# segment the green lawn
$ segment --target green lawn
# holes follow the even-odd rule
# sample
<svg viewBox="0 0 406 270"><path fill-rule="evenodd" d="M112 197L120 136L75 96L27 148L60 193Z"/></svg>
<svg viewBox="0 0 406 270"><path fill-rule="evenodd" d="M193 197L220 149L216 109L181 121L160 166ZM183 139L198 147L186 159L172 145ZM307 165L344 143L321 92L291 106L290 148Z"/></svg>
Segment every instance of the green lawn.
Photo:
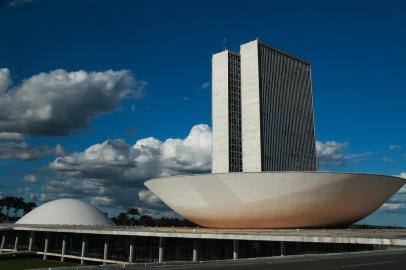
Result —
<svg viewBox="0 0 406 270"><path fill-rule="evenodd" d="M2 258L4 259L0 259L0 269L3 270L19 270L28 269L39 268L56 267L69 266L73 266L76 264L70 263L61 263L63 262L49 260L45 261L39 258Z"/></svg>

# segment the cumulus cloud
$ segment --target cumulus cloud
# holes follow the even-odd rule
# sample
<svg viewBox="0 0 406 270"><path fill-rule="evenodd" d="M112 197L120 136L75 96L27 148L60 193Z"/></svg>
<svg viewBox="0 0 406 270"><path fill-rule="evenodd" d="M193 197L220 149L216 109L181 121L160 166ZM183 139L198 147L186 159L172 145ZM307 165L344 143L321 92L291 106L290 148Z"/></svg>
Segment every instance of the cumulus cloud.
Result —
<svg viewBox="0 0 406 270"><path fill-rule="evenodd" d="M7 141L20 141L24 139L24 136L22 134L14 132L0 132L0 140Z"/></svg>
<svg viewBox="0 0 406 270"><path fill-rule="evenodd" d="M399 193L406 194L406 184L400 189ZM398 176L402 178L406 179L406 172L401 172ZM405 198L405 202L406 204L406 200Z"/></svg>
<svg viewBox="0 0 406 270"><path fill-rule="evenodd" d="M397 213L406 214L406 185L404 185L401 189L390 198L379 210L382 211L390 213ZM400 174L395 176L397 176L406 179L406 172L401 172Z"/></svg>
<svg viewBox="0 0 406 270"><path fill-rule="evenodd" d="M382 211L389 212L406 213L406 203L386 203L379 209Z"/></svg>
<svg viewBox="0 0 406 270"><path fill-rule="evenodd" d="M373 154L373 153L369 151L361 153L346 153L349 143L345 142L327 141L326 142L316 141L316 149L318 166L321 168L324 168L332 166L343 166L350 162L355 162L363 159Z"/></svg>
<svg viewBox="0 0 406 270"><path fill-rule="evenodd" d="M114 204L115 202L115 200L109 197L105 196L95 196L91 198L91 204L98 206L110 206Z"/></svg>
<svg viewBox="0 0 406 270"><path fill-rule="evenodd" d="M122 99L127 97L138 98L142 96L146 82L136 80L129 70L94 72L81 71L73 72L68 72L62 69L55 70L48 73L40 73L25 80L19 85L9 88L10 82L8 69L2 69L4 74L0 76L0 86L4 88L0 93L0 132L13 132L34 135L66 135L76 129L89 127L89 122L91 118L114 110Z"/></svg>
<svg viewBox="0 0 406 270"><path fill-rule="evenodd" d="M23 142L7 142L0 145L0 160L36 160L44 156L52 154L54 151L53 149L47 146L40 146L30 147L27 143Z"/></svg>
<svg viewBox="0 0 406 270"><path fill-rule="evenodd" d="M68 153L59 144L54 147L50 147L46 145L33 146L29 145L25 142L7 141L4 143L0 143L0 160L37 160L45 156L52 155L60 156Z"/></svg>
<svg viewBox="0 0 406 270"><path fill-rule="evenodd" d="M139 200L143 202L147 205L151 206L155 206L159 204L161 202L158 197L149 190L145 189L144 190L140 190L138 193Z"/></svg>
<svg viewBox="0 0 406 270"><path fill-rule="evenodd" d="M0 68L0 93L2 93L6 91L11 84L12 83L10 75L10 73L9 69L5 68Z"/></svg>
<svg viewBox="0 0 406 270"><path fill-rule="evenodd" d="M38 198L36 193L31 190L31 189L27 187L28 188L23 188L17 189L17 192L27 199L31 201L33 201L35 202Z"/></svg>
<svg viewBox="0 0 406 270"><path fill-rule="evenodd" d="M33 183L33 184L38 182L37 177L34 175L26 175L25 177L24 175L23 181L27 183Z"/></svg>
<svg viewBox="0 0 406 270"><path fill-rule="evenodd" d="M318 164L322 167L331 165L342 166L345 164L344 157L344 152L345 148L347 148L349 144L347 143L339 143L335 141L328 141L324 142L318 141L316 143L316 149Z"/></svg>
<svg viewBox="0 0 406 270"><path fill-rule="evenodd" d="M55 155L59 157L60 156L64 156L68 154L68 152L64 149L62 145L58 144L55 147Z"/></svg>
<svg viewBox="0 0 406 270"><path fill-rule="evenodd" d="M81 197L90 196L95 203L103 205L111 204L121 206L129 206L138 200L148 206L159 206L158 199L151 193L144 188L143 183L147 179L164 176L180 174L188 174L209 172L211 168L211 150L212 146L211 131L207 125L200 124L193 127L186 138L168 139L163 142L155 138L151 137L138 140L134 145L130 145L122 139L108 140L102 143L90 146L85 151L69 154L65 156L56 158L48 167L56 173L56 178L47 185L42 192L42 198L46 200L61 197Z"/></svg>

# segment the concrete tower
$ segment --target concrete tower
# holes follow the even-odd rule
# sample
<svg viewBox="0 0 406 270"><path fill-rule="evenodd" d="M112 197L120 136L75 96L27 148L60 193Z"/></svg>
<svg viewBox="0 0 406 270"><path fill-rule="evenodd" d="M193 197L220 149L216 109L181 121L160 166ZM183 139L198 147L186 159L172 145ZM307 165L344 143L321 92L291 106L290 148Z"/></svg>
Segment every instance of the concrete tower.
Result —
<svg viewBox="0 0 406 270"><path fill-rule="evenodd" d="M213 173L230 172L293 171L316 171L315 139L310 66L308 62L271 47L256 40L242 45L239 54L227 51L213 55L212 64L212 81L213 93L212 97L213 139Z"/></svg>
<svg viewBox="0 0 406 270"><path fill-rule="evenodd" d="M242 172L242 155L241 132L241 91L240 68L240 58L239 54L227 50L213 55L212 59L212 117L213 137L212 172Z"/></svg>

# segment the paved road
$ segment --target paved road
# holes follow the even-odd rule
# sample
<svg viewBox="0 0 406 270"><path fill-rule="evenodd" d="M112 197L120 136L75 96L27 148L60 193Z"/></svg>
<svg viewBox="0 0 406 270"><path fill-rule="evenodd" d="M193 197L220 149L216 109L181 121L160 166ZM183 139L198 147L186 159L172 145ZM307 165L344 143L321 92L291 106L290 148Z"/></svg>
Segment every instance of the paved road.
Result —
<svg viewBox="0 0 406 270"><path fill-rule="evenodd" d="M246 269L253 270L264 270L268 269L273 270L301 270L305 269L318 270L331 270L336 269L345 270L349 270L353 269L358 270L366 269L371 270L378 270L406 269L406 249L403 250L374 252L339 255L327 255L304 257L268 259L254 260L243 260L233 263L209 263L182 265L171 265L156 267L160 269L175 270L229 270L233 269L240 270ZM136 268L139 269L151 269L151 267L145 268Z"/></svg>

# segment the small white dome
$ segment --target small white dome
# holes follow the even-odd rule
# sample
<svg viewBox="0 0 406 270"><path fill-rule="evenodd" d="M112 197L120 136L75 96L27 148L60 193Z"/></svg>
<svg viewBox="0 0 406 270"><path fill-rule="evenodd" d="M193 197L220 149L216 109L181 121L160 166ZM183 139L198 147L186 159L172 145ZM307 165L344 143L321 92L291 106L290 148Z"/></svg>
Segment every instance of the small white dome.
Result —
<svg viewBox="0 0 406 270"><path fill-rule="evenodd" d="M18 220L15 224L30 224L53 225L85 225L108 226L114 225L114 223L103 213L95 207L77 199L59 199L44 204L36 208Z"/></svg>

